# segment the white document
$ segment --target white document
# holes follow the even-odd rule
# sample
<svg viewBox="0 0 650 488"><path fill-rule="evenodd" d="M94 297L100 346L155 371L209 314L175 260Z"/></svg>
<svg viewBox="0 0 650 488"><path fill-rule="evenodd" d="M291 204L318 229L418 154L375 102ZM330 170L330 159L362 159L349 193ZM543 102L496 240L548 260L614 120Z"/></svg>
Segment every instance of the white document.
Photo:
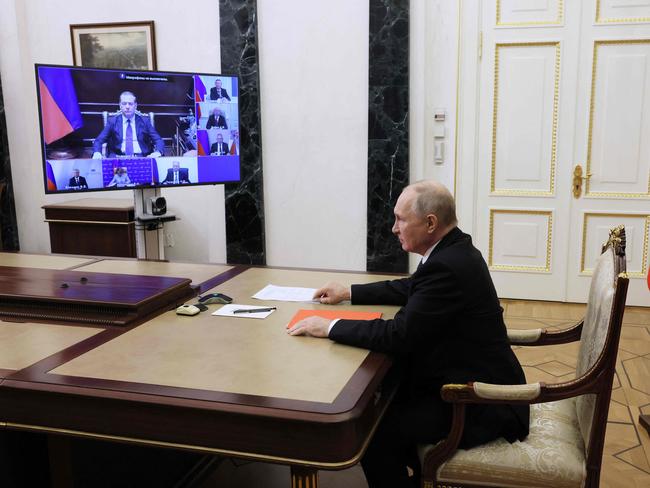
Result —
<svg viewBox="0 0 650 488"><path fill-rule="evenodd" d="M314 302L313 298L316 288L288 287L277 286L270 284L252 296L252 298L263 300L270 300L294 302Z"/></svg>
<svg viewBox="0 0 650 488"><path fill-rule="evenodd" d="M212 315L219 316L233 317L244 318L263 319L269 316L275 309L275 307L263 307L252 305L228 304L212 313ZM263 309L269 309L265 311L255 312L243 312L235 313L235 311L248 310L252 310Z"/></svg>

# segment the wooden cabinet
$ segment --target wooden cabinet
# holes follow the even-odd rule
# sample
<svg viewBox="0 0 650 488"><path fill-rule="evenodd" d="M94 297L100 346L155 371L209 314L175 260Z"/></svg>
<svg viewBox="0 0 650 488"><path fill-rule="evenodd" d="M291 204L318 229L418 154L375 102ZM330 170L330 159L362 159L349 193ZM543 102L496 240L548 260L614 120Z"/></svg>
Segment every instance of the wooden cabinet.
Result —
<svg viewBox="0 0 650 488"><path fill-rule="evenodd" d="M56 253L124 257L136 257L136 238L134 205L132 199L95 199L90 198L69 201L57 204L44 205L45 215L45 220L49 225L51 252Z"/></svg>

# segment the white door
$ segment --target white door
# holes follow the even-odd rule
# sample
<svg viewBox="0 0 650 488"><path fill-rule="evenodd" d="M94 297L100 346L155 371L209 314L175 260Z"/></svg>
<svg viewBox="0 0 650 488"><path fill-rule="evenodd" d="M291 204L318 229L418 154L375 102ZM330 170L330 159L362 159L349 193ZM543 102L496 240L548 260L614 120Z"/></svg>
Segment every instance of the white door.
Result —
<svg viewBox="0 0 650 488"><path fill-rule="evenodd" d="M625 224L627 241L626 246L627 270L630 281L627 301L629 305L650 305L650 294L646 284L650 219L650 1L624 0L602 0L598 2L589 2L582 14L581 55L579 66L574 158L573 165L581 165L584 175L582 192L579 198L573 199L571 207L571 228L577 230L570 242L569 269L567 296L568 301L586 301L589 277L601 243L606 239L609 229L620 224Z"/></svg>
<svg viewBox="0 0 650 488"><path fill-rule="evenodd" d="M622 222L628 229L631 287L628 304L650 304L641 277L647 266L650 154L650 15L640 11L633 0L490 0L483 3L482 58L480 62L477 163L475 237L488 262L500 297L578 301L585 301L591 264L606 237L605 230ZM575 200L572 193L572 175L575 164L581 164L589 179L586 186L587 195ZM636 10L633 23L602 16L622 13L626 8ZM594 54L598 61L593 68Z"/></svg>

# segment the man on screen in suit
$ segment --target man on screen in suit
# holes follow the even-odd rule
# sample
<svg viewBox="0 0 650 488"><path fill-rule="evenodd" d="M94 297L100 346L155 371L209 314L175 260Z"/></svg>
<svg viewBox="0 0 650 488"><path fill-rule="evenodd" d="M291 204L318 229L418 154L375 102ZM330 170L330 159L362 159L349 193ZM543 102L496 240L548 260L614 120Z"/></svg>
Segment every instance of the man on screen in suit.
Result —
<svg viewBox="0 0 650 488"><path fill-rule="evenodd" d="M188 174L188 168L180 168L180 164L178 161L174 161L172 167L168 169L166 177L162 182L162 184L189 184L190 182Z"/></svg>
<svg viewBox="0 0 650 488"><path fill-rule="evenodd" d="M225 88L222 88L222 81L219 79L215 79L215 86L210 89L210 99L214 101L219 101L223 102L224 100L231 101L231 100Z"/></svg>
<svg viewBox="0 0 650 488"><path fill-rule="evenodd" d="M135 96L132 92L126 91L121 93L119 99L120 115L109 118L108 122L93 144L93 159L102 159L102 144L107 143L107 157L113 157L117 155L136 156L160 157L164 150L164 142L151 123L148 118L137 114L137 101Z"/></svg>
<svg viewBox="0 0 650 488"><path fill-rule="evenodd" d="M228 129L227 123L222 111L217 108L215 108L209 116L206 125L206 130L215 127L221 129Z"/></svg>
<svg viewBox="0 0 650 488"><path fill-rule="evenodd" d="M217 141L211 146L210 153L212 155L229 155L229 148L227 143L223 142L223 137L221 134L217 134Z"/></svg>
<svg viewBox="0 0 650 488"><path fill-rule="evenodd" d="M451 406L440 398L440 389L443 384L476 381L500 384L525 384L524 373L509 344L499 301L486 264L480 253L472 244L471 237L458 229L453 197L443 185L431 180L409 185L399 197L394 209L395 220L392 231L399 239L403 250L423 255L422 262L409 278L346 287L338 283L328 283L314 294L321 303L334 304L348 299L354 304L402 305L393 319L364 321L342 319L333 321L313 316L298 322L289 330L289 334L328 337L337 342L394 355L400 386L361 462L370 488L385 487L394 488L416 486L419 476L416 446L421 443L434 444L448 435L451 419ZM510 442L527 437L529 422L529 406L489 405L468 405L466 412L466 422L460 447L472 447L503 436ZM408 479L406 465L414 469L415 477Z"/></svg>
<svg viewBox="0 0 650 488"><path fill-rule="evenodd" d="M73 171L73 175L70 179L68 184L68 188L73 189L87 189L88 187L85 177L80 176L80 170L75 168Z"/></svg>

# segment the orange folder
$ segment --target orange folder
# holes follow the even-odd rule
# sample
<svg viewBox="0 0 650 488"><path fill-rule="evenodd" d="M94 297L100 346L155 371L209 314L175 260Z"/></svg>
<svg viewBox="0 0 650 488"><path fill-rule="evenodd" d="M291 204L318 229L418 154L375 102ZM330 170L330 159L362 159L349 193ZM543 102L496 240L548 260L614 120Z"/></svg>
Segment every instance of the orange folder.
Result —
<svg viewBox="0 0 650 488"><path fill-rule="evenodd" d="M381 318L382 312L353 311L349 310L316 310L300 309L294 316L287 326L289 328L298 321L311 316L319 316L330 320L339 319L366 320Z"/></svg>

